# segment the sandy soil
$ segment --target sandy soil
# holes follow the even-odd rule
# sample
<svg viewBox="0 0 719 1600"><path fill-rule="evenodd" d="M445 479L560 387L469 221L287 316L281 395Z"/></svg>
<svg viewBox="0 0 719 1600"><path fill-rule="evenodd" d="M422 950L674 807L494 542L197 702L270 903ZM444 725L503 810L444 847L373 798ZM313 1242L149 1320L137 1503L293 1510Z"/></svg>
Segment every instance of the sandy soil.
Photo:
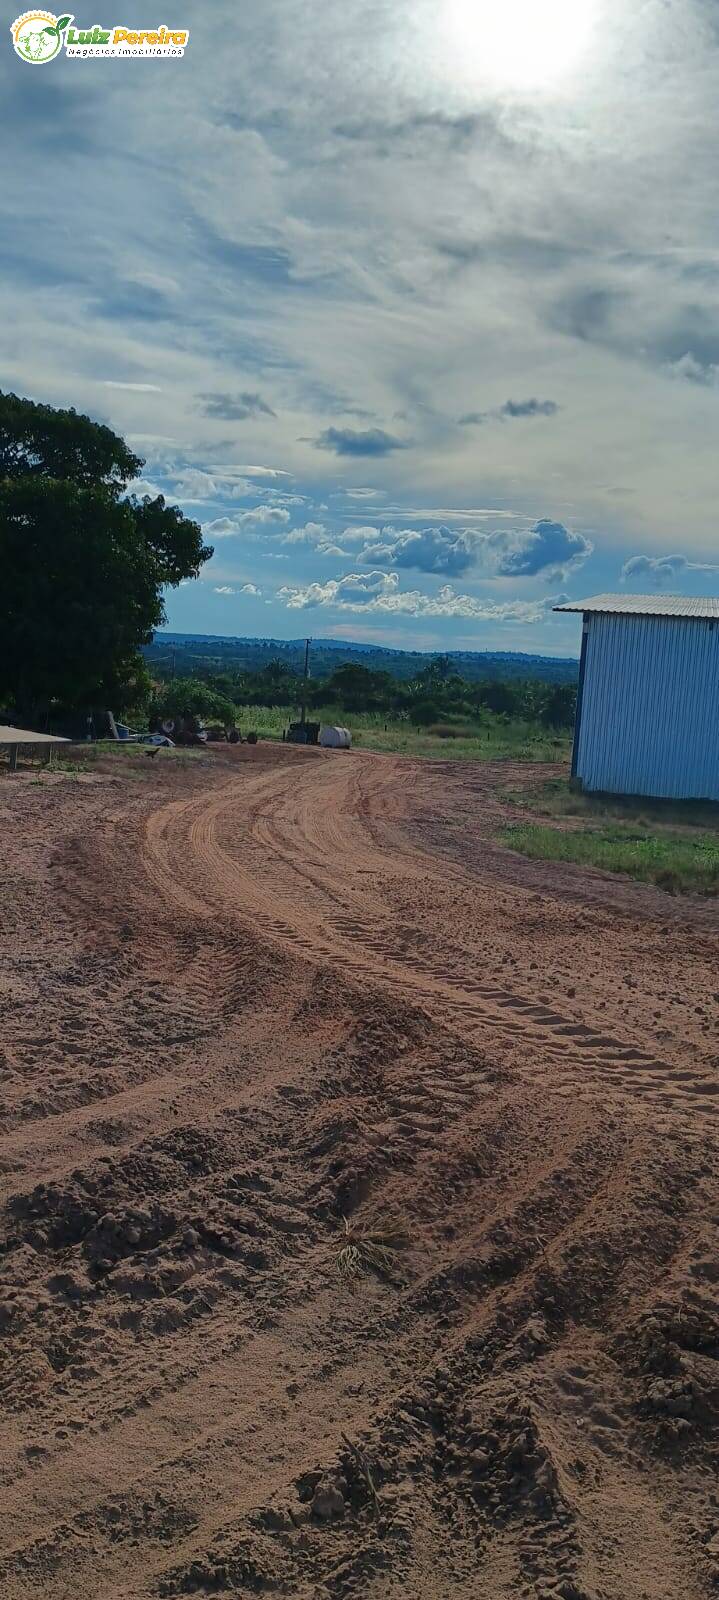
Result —
<svg viewBox="0 0 719 1600"><path fill-rule="evenodd" d="M520 860L492 841L505 793L543 775L522 769L261 747L212 753L188 764L138 758L80 775L0 780L2 1347L0 1592L9 1600L138 1600L191 1593L470 1600L697 1600L719 1589L719 1170L717 1165L719 922L716 906L572 868ZM392 1227L406 1238L382 1277L371 1271L352 1286L337 1271L346 1218L355 1238Z"/></svg>

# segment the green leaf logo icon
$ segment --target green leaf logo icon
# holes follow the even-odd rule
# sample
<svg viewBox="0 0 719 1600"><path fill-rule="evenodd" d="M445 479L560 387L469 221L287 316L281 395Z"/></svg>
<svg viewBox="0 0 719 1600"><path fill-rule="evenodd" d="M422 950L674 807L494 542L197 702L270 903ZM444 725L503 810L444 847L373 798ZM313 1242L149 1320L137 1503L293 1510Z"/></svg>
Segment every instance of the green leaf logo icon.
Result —
<svg viewBox="0 0 719 1600"><path fill-rule="evenodd" d="M41 32L52 35L59 38L60 35L69 24L72 19L72 16L65 16L58 19L56 24L47 25Z"/></svg>

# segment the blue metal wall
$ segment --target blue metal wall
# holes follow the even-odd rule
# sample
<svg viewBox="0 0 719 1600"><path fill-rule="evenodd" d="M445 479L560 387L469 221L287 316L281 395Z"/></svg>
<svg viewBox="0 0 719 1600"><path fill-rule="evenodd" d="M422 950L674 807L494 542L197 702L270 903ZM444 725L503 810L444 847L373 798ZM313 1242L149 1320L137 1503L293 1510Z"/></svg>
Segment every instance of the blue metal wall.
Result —
<svg viewBox="0 0 719 1600"><path fill-rule="evenodd" d="M701 619L594 613L585 615L586 646L581 718L577 732L576 773L587 790L676 798L719 799L719 623Z"/></svg>

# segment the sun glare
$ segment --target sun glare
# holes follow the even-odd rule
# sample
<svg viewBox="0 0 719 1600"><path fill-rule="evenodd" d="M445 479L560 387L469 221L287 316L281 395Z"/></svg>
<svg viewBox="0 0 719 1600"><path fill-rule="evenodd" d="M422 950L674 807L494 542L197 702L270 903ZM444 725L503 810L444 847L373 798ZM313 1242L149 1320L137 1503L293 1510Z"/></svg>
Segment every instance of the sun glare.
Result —
<svg viewBox="0 0 719 1600"><path fill-rule="evenodd" d="M499 87L519 90L536 89L557 84L581 63L589 47L596 20L597 0L445 0L449 40L465 72L477 80L485 80Z"/></svg>

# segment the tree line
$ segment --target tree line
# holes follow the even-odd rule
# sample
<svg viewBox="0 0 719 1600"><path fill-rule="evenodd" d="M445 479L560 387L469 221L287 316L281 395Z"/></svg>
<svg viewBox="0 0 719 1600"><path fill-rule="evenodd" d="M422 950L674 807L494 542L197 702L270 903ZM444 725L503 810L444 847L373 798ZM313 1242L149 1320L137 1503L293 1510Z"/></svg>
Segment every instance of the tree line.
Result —
<svg viewBox="0 0 719 1600"><path fill-rule="evenodd" d="M401 717L423 728L444 721L473 720L488 712L508 718L535 721L546 727L566 728L572 725L576 708L576 684L527 679L468 681L456 672L446 656L438 655L410 680L399 680L385 670L376 670L354 663L343 663L329 674L309 679L305 686L301 674L278 658L259 671L215 672L207 669L201 676L179 677L158 683L155 699L156 712L169 716L188 712L225 723L235 720L237 706L299 707L304 697L308 710L335 707L347 716L365 712L383 713L388 717Z"/></svg>

